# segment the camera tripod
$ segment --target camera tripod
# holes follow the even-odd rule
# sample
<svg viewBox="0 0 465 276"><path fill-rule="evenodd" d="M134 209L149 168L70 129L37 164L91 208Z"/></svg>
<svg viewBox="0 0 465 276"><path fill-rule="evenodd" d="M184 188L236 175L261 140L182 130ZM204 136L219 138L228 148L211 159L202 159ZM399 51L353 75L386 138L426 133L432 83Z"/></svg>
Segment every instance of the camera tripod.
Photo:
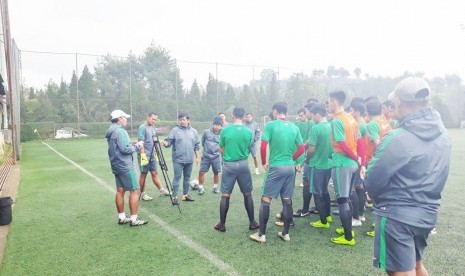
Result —
<svg viewBox="0 0 465 276"><path fill-rule="evenodd" d="M153 138L154 145L152 149L152 152L151 157L153 157L153 153L154 149L155 151L161 171L169 193L170 198L172 205L177 205L179 211L181 214L181 209L179 205L180 204L174 204L173 202L173 198L172 191L173 189L171 181L168 174L168 167L165 161L164 155L163 154L158 136L159 135L154 135Z"/></svg>

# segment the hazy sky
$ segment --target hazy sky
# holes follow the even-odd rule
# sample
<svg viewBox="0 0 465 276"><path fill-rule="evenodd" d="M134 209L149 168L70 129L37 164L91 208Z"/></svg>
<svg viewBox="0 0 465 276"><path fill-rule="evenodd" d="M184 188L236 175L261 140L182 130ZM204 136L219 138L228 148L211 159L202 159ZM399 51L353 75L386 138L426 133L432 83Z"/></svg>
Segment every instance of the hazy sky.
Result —
<svg viewBox="0 0 465 276"><path fill-rule="evenodd" d="M321 68L326 70L329 65L345 68L351 72L357 67L362 68L362 74L395 76L407 71L413 72L422 71L428 77L456 73L465 79L465 30L461 24L465 24L463 1L308 1L236 0L232 1L142 0L125 1L121 0L9 0L9 7L12 36L21 50L31 50L53 52L72 52L126 56L130 51L139 56L152 42L165 48L178 60L279 66L281 76L285 77L294 72L303 72L310 75L313 69ZM28 85L41 85L51 78L58 82L62 76L68 82L75 65L75 56L34 54L22 52L23 77ZM258 77L262 67L251 67L219 66L219 79L236 84ZM191 64L180 62L181 76L185 80L184 86L189 88L194 78L203 83L207 80L208 72L215 74L215 66ZM96 57L79 57L78 67L81 72L83 64L94 64Z"/></svg>

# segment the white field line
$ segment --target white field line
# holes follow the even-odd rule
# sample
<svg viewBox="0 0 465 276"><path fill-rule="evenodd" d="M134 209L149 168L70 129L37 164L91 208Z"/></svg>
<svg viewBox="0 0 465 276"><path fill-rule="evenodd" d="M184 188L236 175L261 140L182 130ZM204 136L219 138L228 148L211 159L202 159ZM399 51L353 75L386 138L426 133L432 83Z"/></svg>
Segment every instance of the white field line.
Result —
<svg viewBox="0 0 465 276"><path fill-rule="evenodd" d="M139 211L147 216L156 223L169 233L176 237L180 241L205 258L222 271L223 271L229 275L240 275L233 267L223 261L217 256L215 255L206 248L190 239L190 238L184 235L179 231L162 220L162 219L145 208L139 206ZM70 163L78 169L87 175L92 178L98 183L102 185L109 191L113 193L115 192L115 188L106 182L84 168L78 164L62 154L46 143L42 141L42 143L62 158Z"/></svg>

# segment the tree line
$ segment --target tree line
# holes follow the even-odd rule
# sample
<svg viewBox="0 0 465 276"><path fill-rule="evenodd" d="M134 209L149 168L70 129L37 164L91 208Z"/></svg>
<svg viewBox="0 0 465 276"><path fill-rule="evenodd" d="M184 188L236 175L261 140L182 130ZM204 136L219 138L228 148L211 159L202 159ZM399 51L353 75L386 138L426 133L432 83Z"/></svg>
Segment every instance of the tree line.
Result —
<svg viewBox="0 0 465 276"><path fill-rule="evenodd" d="M326 100L328 92L341 89L348 93L349 99L356 96L360 97L377 96L383 102L399 80L410 75L424 77L422 73L406 73L396 77L372 76L366 73L362 74L362 68L356 68L351 72L344 68L331 65L325 69L314 69L310 75L301 72L292 74L289 78L279 79L277 71L270 69L263 70L258 79L238 87L216 79L213 74L208 74L208 81L205 87L201 87L196 80L190 85L183 82L175 59L170 56L169 51L157 45L150 45L140 56L130 55L126 59L104 56L99 60L92 73L86 65L78 77L74 71L71 80L67 81L62 79L60 83L50 82L40 89L26 87L21 92L21 123L39 122L76 123L79 109L79 118L82 123L107 122L111 110L122 109L128 112L132 106L133 121L142 121L148 112L153 111L157 112L160 118L167 120L175 120L177 111L187 111L193 120L207 122L217 115L217 111L230 112L234 106L241 106L253 113L255 118L268 115L272 104L278 100L286 100L289 105L289 114L296 114L298 109L302 107L308 98L314 98L322 101ZM441 113L443 119L448 126L457 126L464 117L465 88L461 83L461 78L454 73L443 77L436 77L428 79L434 92L430 103Z"/></svg>

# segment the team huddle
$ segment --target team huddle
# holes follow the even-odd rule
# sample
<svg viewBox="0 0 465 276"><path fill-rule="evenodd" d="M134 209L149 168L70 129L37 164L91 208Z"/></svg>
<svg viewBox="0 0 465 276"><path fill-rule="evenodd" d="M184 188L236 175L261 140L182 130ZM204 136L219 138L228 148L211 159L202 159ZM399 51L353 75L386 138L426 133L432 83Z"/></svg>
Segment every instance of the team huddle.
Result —
<svg viewBox="0 0 465 276"><path fill-rule="evenodd" d="M193 164L200 165L198 180L198 196L205 193L205 175L211 167L213 172L213 193L221 194L219 221L213 228L225 233L230 198L236 183L243 195L250 230L259 230L249 238L262 244L266 242L266 231L272 200L280 197L283 210L275 216L280 220L275 224L283 228L277 236L286 242L291 240L289 232L294 218L308 216L311 212L319 214L319 220L310 223L311 228L330 229L333 219L330 206L335 203L342 227L334 229L338 235L330 240L333 244L354 246L356 242L353 228L366 223L364 213L366 204L371 201L376 218L374 230L366 233L374 238L374 266L386 270L389 275L428 275L421 261L429 233L435 227L440 198L448 175L450 156L450 141L438 113L427 105L431 91L427 82L420 78L410 77L401 81L390 95L388 101L382 102L376 97L354 98L345 109L346 93L342 91L331 92L325 104L311 98L299 112L297 122L288 122L286 102L278 102L273 105L270 117L262 132L250 114L240 107L233 108L231 123L227 123L224 113L215 118L211 127L203 132L200 140L197 130L190 125L190 116L185 113L178 113L178 124L160 144L165 147L171 147L174 175L171 193L162 186L157 174L157 163L154 147L156 113L149 113L146 122L139 127L138 142L130 142L128 134L124 129L129 115L120 110L111 112L112 124L106 135L109 146L108 152L117 187L116 200L119 224L142 225L149 223L136 217L139 200L152 200L144 191L146 177L149 171L161 195L170 195L173 205L179 205L178 193L181 180L183 185L181 201L195 201L189 193ZM258 151L266 174L262 185L258 221L255 218L252 191L252 175L248 161L249 155L254 156L255 174L260 174L258 166ZM303 207L294 212L292 202L298 173L303 175ZM124 191L130 191L129 202L131 217L127 218L124 212ZM132 157L137 152L141 175L137 184ZM337 202L331 202L328 185L332 181ZM314 196L315 208L310 208L310 199Z"/></svg>

